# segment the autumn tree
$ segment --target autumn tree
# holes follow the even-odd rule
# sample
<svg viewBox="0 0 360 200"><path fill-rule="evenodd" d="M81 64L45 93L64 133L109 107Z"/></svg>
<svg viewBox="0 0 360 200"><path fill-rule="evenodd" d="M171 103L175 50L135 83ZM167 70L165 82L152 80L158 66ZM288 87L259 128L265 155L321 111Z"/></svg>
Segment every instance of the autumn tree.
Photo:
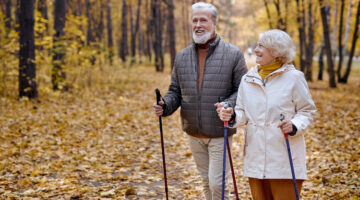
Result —
<svg viewBox="0 0 360 200"><path fill-rule="evenodd" d="M120 47L119 51L120 53L120 57L124 63L125 61L126 63L126 57L128 53L128 42L127 31L128 33L127 24L127 4L126 0L123 0L122 11L122 26L121 24L122 30L122 36L120 42Z"/></svg>
<svg viewBox="0 0 360 200"><path fill-rule="evenodd" d="M55 0L54 9L54 27L55 33L53 37L54 42L53 49L53 56L52 81L53 89L55 90L64 89L62 90L67 90L67 88L64 84L66 76L66 75L62 68L63 68L64 62L65 53L64 40L65 30L64 32L66 17L65 19L66 11L66 0Z"/></svg>
<svg viewBox="0 0 360 200"><path fill-rule="evenodd" d="M35 52L34 35L34 25L35 21L34 16L34 0L21 0L20 3L19 21L20 25L20 37L19 42L20 42L19 65L19 97L38 98L36 79L35 81L36 75Z"/></svg>
<svg viewBox="0 0 360 200"><path fill-rule="evenodd" d="M164 63L162 45L162 36L161 9L161 1L159 0L152 0L152 6L153 22L155 31L154 32L154 42L153 46L155 54L155 63L156 71L161 72L164 70Z"/></svg>
<svg viewBox="0 0 360 200"><path fill-rule="evenodd" d="M108 50L110 65L112 65L113 61L113 28L112 23L111 8L110 3L111 5L111 0L108 0L107 3L106 7L107 15L107 25L108 43Z"/></svg>
<svg viewBox="0 0 360 200"><path fill-rule="evenodd" d="M323 0L319 0L321 8L320 7L321 12L321 16L323 27L324 40L325 44L325 48L327 60L329 77L329 86L333 88L336 87L335 74L334 69L334 65L332 57L332 53L330 39L330 34L329 27L327 19L327 10L325 7L324 2Z"/></svg>
<svg viewBox="0 0 360 200"><path fill-rule="evenodd" d="M169 48L171 60L171 70L173 67L176 54L176 43L175 28L174 9L174 4L173 0L167 0L168 14L168 28L169 44Z"/></svg>
<svg viewBox="0 0 360 200"><path fill-rule="evenodd" d="M347 66L345 73L338 81L342 83L347 83L351 68L352 64L352 60L355 53L355 50L358 37L358 33L360 17L360 2L358 2L357 12L356 17L356 21L354 25L355 26L353 36L352 42L351 49L348 61Z"/></svg>

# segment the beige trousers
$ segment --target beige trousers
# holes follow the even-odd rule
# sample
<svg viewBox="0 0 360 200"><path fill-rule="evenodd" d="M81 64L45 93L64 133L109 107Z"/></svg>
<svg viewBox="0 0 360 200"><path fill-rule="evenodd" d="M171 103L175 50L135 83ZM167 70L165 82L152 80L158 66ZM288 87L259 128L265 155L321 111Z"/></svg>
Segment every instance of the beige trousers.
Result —
<svg viewBox="0 0 360 200"><path fill-rule="evenodd" d="M188 135L189 142L192 153L198 170L202 179L206 200L221 200L222 186L223 159L224 137L218 138L199 138ZM226 161L225 182L227 184L227 179L229 175L230 169L229 158L227 153ZM227 185L225 183L225 194L224 196L226 200L230 199L229 198L229 191ZM228 137L230 148L231 150L232 142L232 136Z"/></svg>

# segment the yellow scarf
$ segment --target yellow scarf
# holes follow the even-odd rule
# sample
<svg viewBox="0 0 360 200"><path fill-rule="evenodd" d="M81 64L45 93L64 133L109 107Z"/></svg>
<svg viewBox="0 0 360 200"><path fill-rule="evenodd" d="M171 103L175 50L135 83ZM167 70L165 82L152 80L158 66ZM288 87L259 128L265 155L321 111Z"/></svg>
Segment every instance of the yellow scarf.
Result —
<svg viewBox="0 0 360 200"><path fill-rule="evenodd" d="M259 68L259 74L263 80L267 77L265 76L267 76L274 71L278 69L282 66L282 63L278 61L276 61L270 64L264 65L260 65Z"/></svg>

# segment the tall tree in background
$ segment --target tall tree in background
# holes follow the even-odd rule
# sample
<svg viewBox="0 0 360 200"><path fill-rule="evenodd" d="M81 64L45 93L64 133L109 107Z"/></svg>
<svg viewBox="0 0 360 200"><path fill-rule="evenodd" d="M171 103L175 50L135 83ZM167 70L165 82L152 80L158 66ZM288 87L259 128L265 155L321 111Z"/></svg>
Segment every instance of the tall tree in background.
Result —
<svg viewBox="0 0 360 200"><path fill-rule="evenodd" d="M63 71L62 67L64 64L65 50L63 38L65 34L64 30L65 26L66 16L66 0L55 0L54 9L54 27L55 33L53 39L54 41L53 50L54 51L53 56L52 80L53 90L57 90L61 89L66 91L68 88L64 84L66 76L65 72Z"/></svg>
<svg viewBox="0 0 360 200"><path fill-rule="evenodd" d="M94 32L93 34L92 23L93 25L92 20L91 12L92 2L91 4L90 0L86 0L86 14L88 22L87 31L87 45L89 46L95 41Z"/></svg>
<svg viewBox="0 0 360 200"><path fill-rule="evenodd" d="M168 9L168 28L169 44L169 48L171 60L171 70L173 67L176 54L176 42L175 29L174 10L174 4L173 0L169 0L167 1Z"/></svg>
<svg viewBox="0 0 360 200"><path fill-rule="evenodd" d="M306 70L305 77L306 75L306 80L311 81L312 81L312 66L314 46L314 32L313 27L312 8L312 1L309 1L308 4L308 18L307 16L308 22L308 34L306 48L305 47L306 53Z"/></svg>
<svg viewBox="0 0 360 200"><path fill-rule="evenodd" d="M338 81L342 83L347 83L351 68L352 64L352 60L355 53L356 45L358 38L358 33L360 17L360 2L358 2L357 12L356 17L356 21L354 26L355 26L354 30L353 37L350 54L349 57L346 70L344 76L341 77Z"/></svg>
<svg viewBox="0 0 360 200"><path fill-rule="evenodd" d="M11 15L12 16L11 12L12 6L12 0L5 0L5 23L6 31L9 32L12 27L12 19Z"/></svg>
<svg viewBox="0 0 360 200"><path fill-rule="evenodd" d="M138 20L140 16L140 14L141 0L138 0L137 12L136 13L136 18L133 16L135 15L134 12L135 6L133 5L130 6L130 13L131 31L131 64L134 64L136 61L136 40L138 31L139 23L138 25Z"/></svg>
<svg viewBox="0 0 360 200"><path fill-rule="evenodd" d="M161 2L158 0L152 0L152 11L155 30L155 38L153 48L154 46L155 57L155 61L156 71L161 72L163 72L164 68L164 63L162 51L162 36L161 9Z"/></svg>
<svg viewBox="0 0 360 200"><path fill-rule="evenodd" d="M48 15L47 0L38 0L37 6L37 10L41 13L42 18L48 20ZM48 23L46 23L46 33L48 30Z"/></svg>
<svg viewBox="0 0 360 200"><path fill-rule="evenodd" d="M128 42L127 31L128 33L127 24L127 5L126 0L123 0L122 15L122 34L120 48L120 56L123 62L126 62L126 57L128 54Z"/></svg>
<svg viewBox="0 0 360 200"><path fill-rule="evenodd" d="M106 7L107 13L107 25L108 43L108 49L110 65L112 65L113 61L113 36L112 29L113 31L112 23L111 8L110 3L111 5L111 0L108 0L107 3Z"/></svg>
<svg viewBox="0 0 360 200"><path fill-rule="evenodd" d="M20 3L20 13L19 19L20 27L20 39L19 68L19 97L27 96L29 98L36 98L38 97L36 81L35 79L36 77L35 53L34 34L34 25L35 21L34 16L34 0L21 0Z"/></svg>
<svg viewBox="0 0 360 200"><path fill-rule="evenodd" d="M272 24L270 10L268 5L268 1L267 0L263 0L265 8L266 8L267 18L268 16L269 28L272 29L273 29L273 25Z"/></svg>
<svg viewBox="0 0 360 200"><path fill-rule="evenodd" d="M280 0L274 0L275 8L276 6L277 16L277 28L281 30L286 31L286 25L283 18L281 13Z"/></svg>
<svg viewBox="0 0 360 200"><path fill-rule="evenodd" d="M297 8L297 21L298 25L299 39L300 61L300 68L304 73L305 67L305 61L304 57L305 53L305 23L303 20L303 9L304 9L300 3L299 0L296 0Z"/></svg>
<svg viewBox="0 0 360 200"><path fill-rule="evenodd" d="M329 86L333 88L337 87L336 86L335 76L333 59L332 58L332 53L330 39L330 34L329 27L327 19L327 10L325 7L323 0L319 0L321 8L320 9L321 13L321 17L323 26L323 31L325 44L325 48L327 59L328 68L329 78Z"/></svg>
<svg viewBox="0 0 360 200"><path fill-rule="evenodd" d="M338 48L339 58L337 72L338 81L341 77L341 71L343 60L343 45L342 41L343 35L343 21L344 11L345 1L343 0L341 0L340 11L340 21L338 35Z"/></svg>

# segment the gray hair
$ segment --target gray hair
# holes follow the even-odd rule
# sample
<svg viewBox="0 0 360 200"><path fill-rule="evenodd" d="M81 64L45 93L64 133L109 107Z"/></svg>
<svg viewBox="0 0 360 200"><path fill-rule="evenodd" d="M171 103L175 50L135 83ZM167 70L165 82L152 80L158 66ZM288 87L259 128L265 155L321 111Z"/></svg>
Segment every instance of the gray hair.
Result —
<svg viewBox="0 0 360 200"><path fill-rule="evenodd" d="M202 9L202 8L209 9L210 11L211 17L212 17L214 22L217 23L218 17L218 13L216 8L213 4L202 2L198 2L192 5L192 14L195 10Z"/></svg>
<svg viewBox="0 0 360 200"><path fill-rule="evenodd" d="M271 29L260 34L259 37L259 42L261 42L265 48L269 49L272 55L276 60L281 62L284 63L291 63L294 59L296 55L296 47L292 39L286 32L276 29Z"/></svg>

